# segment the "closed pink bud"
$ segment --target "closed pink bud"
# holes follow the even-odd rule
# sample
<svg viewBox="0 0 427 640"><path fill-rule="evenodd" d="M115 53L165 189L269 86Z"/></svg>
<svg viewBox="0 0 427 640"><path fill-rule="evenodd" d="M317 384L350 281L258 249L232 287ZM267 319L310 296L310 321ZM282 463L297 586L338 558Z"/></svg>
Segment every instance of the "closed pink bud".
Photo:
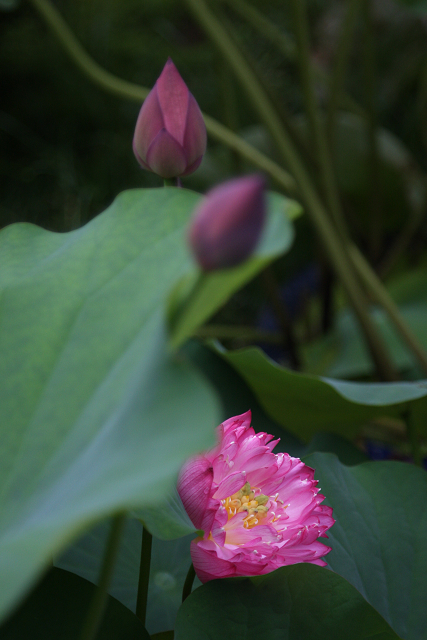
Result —
<svg viewBox="0 0 427 640"><path fill-rule="evenodd" d="M140 165L166 179L184 176L193 173L200 164L206 149L207 135L202 113L195 99L188 89L171 59L169 58L161 74L141 107L136 126L133 141L133 150Z"/></svg>
<svg viewBox="0 0 427 640"><path fill-rule="evenodd" d="M251 255L260 237L264 222L266 210L264 190L265 186L264 179L256 174L242 178L231 180L216 187L208 192L205 199L196 211L190 227L189 236L189 241L198 263L206 271L231 267L239 264Z"/></svg>

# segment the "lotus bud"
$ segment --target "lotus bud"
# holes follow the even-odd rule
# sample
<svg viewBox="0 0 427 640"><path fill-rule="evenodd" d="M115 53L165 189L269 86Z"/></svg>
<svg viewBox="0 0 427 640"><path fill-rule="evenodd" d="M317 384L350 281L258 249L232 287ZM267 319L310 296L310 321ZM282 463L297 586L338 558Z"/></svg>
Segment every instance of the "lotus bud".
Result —
<svg viewBox="0 0 427 640"><path fill-rule="evenodd" d="M253 175L242 178L231 180L216 187L208 192L205 199L196 211L189 230L189 242L197 261L203 270L207 271L231 267L239 264L249 257L253 251L260 237L266 214L266 208L264 191L265 185L264 179L258 175Z"/></svg>
<svg viewBox="0 0 427 640"><path fill-rule="evenodd" d="M183 80L171 59L169 58L161 74L142 105L137 121L133 141L133 150L138 161L142 167L167 179L185 176L192 173L199 167L206 149L207 137L205 124L199 106Z"/></svg>

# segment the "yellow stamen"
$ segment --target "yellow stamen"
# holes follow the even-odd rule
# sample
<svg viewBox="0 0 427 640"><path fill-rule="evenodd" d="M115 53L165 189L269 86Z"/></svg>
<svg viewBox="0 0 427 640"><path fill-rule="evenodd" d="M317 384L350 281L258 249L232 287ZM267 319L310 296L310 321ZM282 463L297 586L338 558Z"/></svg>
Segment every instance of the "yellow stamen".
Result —
<svg viewBox="0 0 427 640"><path fill-rule="evenodd" d="M222 503L228 513L228 520L237 513L241 513L246 512L247 514L243 521L243 526L249 529L259 524L267 514L268 508L264 505L268 502L269 497L262 494L256 497L248 482L243 488L234 494L226 498Z"/></svg>

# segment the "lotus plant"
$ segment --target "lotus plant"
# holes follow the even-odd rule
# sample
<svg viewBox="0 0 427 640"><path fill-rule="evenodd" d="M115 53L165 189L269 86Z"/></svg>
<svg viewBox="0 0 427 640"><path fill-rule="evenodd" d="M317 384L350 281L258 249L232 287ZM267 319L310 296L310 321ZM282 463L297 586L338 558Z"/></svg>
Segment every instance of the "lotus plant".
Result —
<svg viewBox="0 0 427 640"><path fill-rule="evenodd" d="M142 105L137 121L133 141L133 150L138 161L142 167L157 174L165 179L169 179L189 175L199 167L206 149L207 137L205 124L199 106L170 58L169 58L161 74Z"/></svg>
<svg viewBox="0 0 427 640"><path fill-rule="evenodd" d="M324 566L326 562L321 558L332 550L319 541L334 523L332 508L321 504L325 497L319 493L313 470L300 460L285 453L274 454L272 450L279 440L272 440L273 436L266 433L256 433L251 426L251 412L227 419L218 428L218 444L214 449L191 458L181 470L178 481L178 491L191 521L201 533L191 544L191 555L196 574L203 583L217 578L266 574L282 566L303 562Z"/></svg>

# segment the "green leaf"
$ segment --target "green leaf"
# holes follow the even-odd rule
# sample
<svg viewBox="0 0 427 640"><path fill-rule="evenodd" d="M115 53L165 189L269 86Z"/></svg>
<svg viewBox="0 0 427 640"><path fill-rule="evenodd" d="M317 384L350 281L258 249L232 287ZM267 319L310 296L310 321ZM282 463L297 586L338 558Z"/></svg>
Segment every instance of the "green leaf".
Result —
<svg viewBox="0 0 427 640"><path fill-rule="evenodd" d="M274 259L289 249L292 243L294 235L293 229L290 219L295 217L301 209L296 202L275 193L269 193L268 200L269 217L258 246L249 260L234 268L216 271L204 274L200 285L185 306L173 326L172 344L176 345L180 344L193 333L195 329L211 316L213 312L224 304L232 294L243 286ZM186 287L186 283L181 283L180 287L187 288L194 283L190 281Z"/></svg>
<svg viewBox="0 0 427 640"><path fill-rule="evenodd" d="M427 417L427 381L386 383L364 383L346 382L293 372L282 367L271 360L258 348L247 348L230 352L217 345L217 352L236 369L247 383L268 415L284 427L307 442L319 431L330 431L352 439L364 422L380 416L401 416L408 408L417 407L417 426L427 434L427 420L422 421L422 416Z"/></svg>
<svg viewBox="0 0 427 640"><path fill-rule="evenodd" d="M328 533L331 552L326 558L329 566L356 587L365 598L389 623L399 635L407 640L422 640L427 638L427 609L425 605L425 595L427 591L427 547L425 543L427 526L427 475L423 469L399 462L369 462L350 468L342 465L333 455L316 453L306 458L305 462L316 469L315 477L319 479L322 492L326 497L325 503L331 505L336 522Z"/></svg>
<svg viewBox="0 0 427 640"><path fill-rule="evenodd" d="M149 634L165 631L174 627L177 612L181 604L182 590L191 561L190 552L190 543L195 534L171 541L163 541L153 537L146 624ZM126 523L109 593L135 613L138 584L142 531L142 524L136 520L129 519ZM109 529L107 523L102 523L80 538L59 557L55 561L55 565L80 576L96 584Z"/></svg>
<svg viewBox="0 0 427 640"><path fill-rule="evenodd" d="M79 637L85 618L86 612L95 592L96 587L92 584L78 576L58 568L53 568L44 578L20 608L0 629L0 636L2 640L14 640L28 638L39 638L45 640L75 640ZM107 605L98 634L96 640L149 640L150 636L138 618L114 598L108 597Z"/></svg>
<svg viewBox="0 0 427 640"><path fill-rule="evenodd" d="M0 232L0 287L1 305L0 328L0 487L0 582L9 586L0 590L0 616L6 612L54 555L94 522L120 510L155 505L166 498L184 460L194 452L213 444L215 426L220 421L214 391L183 357L169 354L163 322L165 299L178 278L193 269L182 236L197 195L181 189L130 191L120 195L109 209L81 229L67 234L54 234L27 224L12 225Z"/></svg>
<svg viewBox="0 0 427 640"><path fill-rule="evenodd" d="M178 613L174 640L233 640L240 638L255 640L328 640L332 638L345 638L349 640L376 638L383 640L397 640L397 636L385 621L346 580L326 569L313 565L304 563L281 568L264 576L248 578L235 578L211 581L194 591L183 604Z"/></svg>

